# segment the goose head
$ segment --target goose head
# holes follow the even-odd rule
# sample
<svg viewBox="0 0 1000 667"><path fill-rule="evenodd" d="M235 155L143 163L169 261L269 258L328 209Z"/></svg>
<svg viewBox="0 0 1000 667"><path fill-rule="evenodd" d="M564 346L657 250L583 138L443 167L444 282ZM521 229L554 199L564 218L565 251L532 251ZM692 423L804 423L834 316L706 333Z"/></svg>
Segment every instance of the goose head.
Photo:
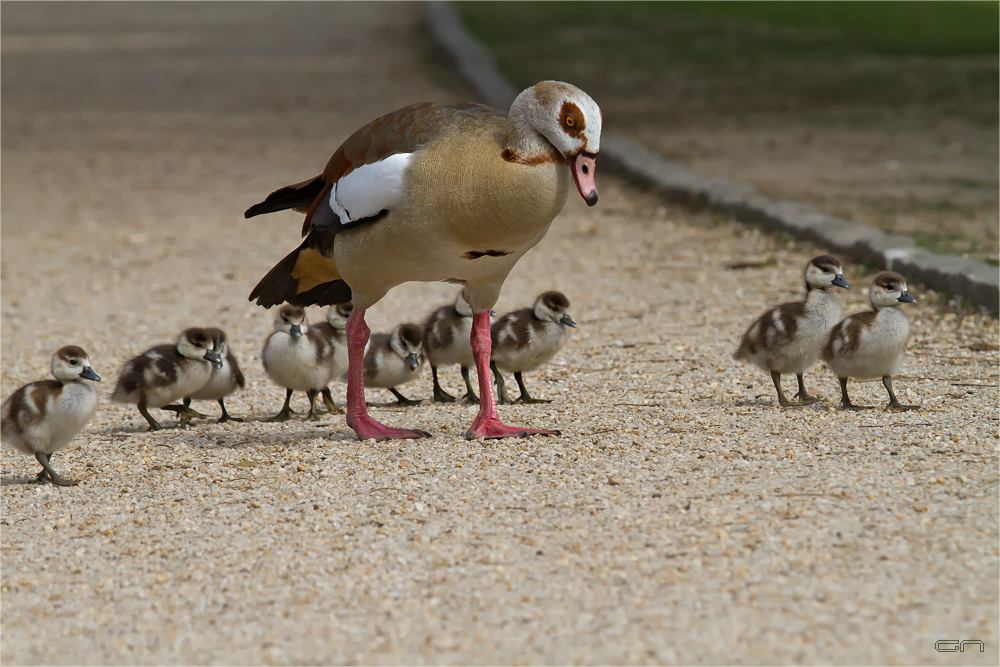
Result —
<svg viewBox="0 0 1000 667"><path fill-rule="evenodd" d="M558 81L543 81L520 93L511 106L506 141L507 148L528 159L542 153L544 149L535 138L540 135L558 152L570 167L578 191L589 206L596 205L598 197L594 175L603 119L600 108L588 94L573 85Z"/></svg>
<svg viewBox="0 0 1000 667"><path fill-rule="evenodd" d="M51 365L51 374L63 384L83 379L99 382L101 378L93 371L87 353L80 347L71 345L62 347L53 355Z"/></svg>

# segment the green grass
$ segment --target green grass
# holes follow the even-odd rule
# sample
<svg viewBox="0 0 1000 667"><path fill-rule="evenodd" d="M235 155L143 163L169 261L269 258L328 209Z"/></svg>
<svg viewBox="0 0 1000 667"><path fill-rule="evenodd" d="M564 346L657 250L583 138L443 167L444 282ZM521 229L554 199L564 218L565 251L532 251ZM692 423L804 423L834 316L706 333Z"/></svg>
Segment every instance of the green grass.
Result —
<svg viewBox="0 0 1000 667"><path fill-rule="evenodd" d="M940 104L986 123L997 122L1000 2L837 2L465 2L458 5L469 28L496 52L502 68L522 87L544 78L571 80L598 97L620 96L636 89L671 90L682 96L689 87L707 111L742 103L748 113L790 106L798 111L850 106Z"/></svg>
<svg viewBox="0 0 1000 667"><path fill-rule="evenodd" d="M826 1L822 2L542 2L466 3L458 5L471 28L481 34L500 33L501 26L518 24L529 29L539 27L555 29L572 26L615 26L655 32L666 23L679 23L678 39L659 45L665 52L686 59L696 60L725 58L744 53L741 47L752 42L757 48L756 53L815 56L843 53L895 56L946 56L997 55L1000 45L997 27L1000 20L1000 2L963 2L947 0L935 2ZM731 39L713 40L713 31Z"/></svg>

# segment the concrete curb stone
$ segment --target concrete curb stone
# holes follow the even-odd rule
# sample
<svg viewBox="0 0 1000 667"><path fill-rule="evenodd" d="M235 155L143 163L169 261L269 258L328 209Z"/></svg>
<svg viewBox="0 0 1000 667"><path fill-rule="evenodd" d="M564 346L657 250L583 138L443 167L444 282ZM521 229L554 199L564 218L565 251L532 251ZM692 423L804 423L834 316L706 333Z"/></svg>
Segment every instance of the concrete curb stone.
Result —
<svg viewBox="0 0 1000 667"><path fill-rule="evenodd" d="M869 226L828 215L811 206L793 201L775 201L761 194L753 186L723 177L707 177L694 172L682 164L668 160L630 139L612 134L602 136L601 162L629 180L654 189L667 200L698 210L707 210L730 216L741 222L755 224L773 232L784 232L795 238L814 243L853 261L870 263L878 268L898 271L910 281L960 297L995 314L1000 313L1000 269L977 260L948 255L939 255L918 247L911 236L887 233ZM462 74L487 104L507 110L518 92L499 70L491 53L466 30L457 11L449 2L435 0L426 3L426 20L432 37L455 61Z"/></svg>

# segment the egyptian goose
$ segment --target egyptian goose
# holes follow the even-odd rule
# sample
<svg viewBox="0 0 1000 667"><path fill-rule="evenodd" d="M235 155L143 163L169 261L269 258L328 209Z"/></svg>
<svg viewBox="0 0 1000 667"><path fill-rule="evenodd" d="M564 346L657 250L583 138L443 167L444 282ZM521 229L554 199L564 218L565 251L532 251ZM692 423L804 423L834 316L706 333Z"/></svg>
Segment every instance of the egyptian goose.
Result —
<svg viewBox="0 0 1000 667"><path fill-rule="evenodd" d="M184 423L195 417L205 418L206 416L190 408L192 400L211 400L219 402L222 414L216 423L224 423L228 421L243 422L242 418L232 417L228 412L224 401L225 397L246 387L245 378L234 354L229 346L225 332L218 328L207 328L212 340L212 349L220 357L221 367L213 367L209 380L201 388L185 397L181 406L171 405L162 408L176 411Z"/></svg>
<svg viewBox="0 0 1000 667"><path fill-rule="evenodd" d="M479 400L470 382L470 368L475 364L471 343L473 312L463 293L459 292L453 304L442 306L430 314L424 322L423 350L431 369L433 384L433 401L438 402L454 402L456 398L441 388L438 378L438 368L442 366L459 365L467 390L463 400L472 404L478 404Z"/></svg>
<svg viewBox="0 0 1000 667"><path fill-rule="evenodd" d="M354 302L347 329L349 365L347 421L361 439L426 437L426 432L387 427L368 416L364 399L363 352L371 331L364 322L365 312L395 286L410 281L444 281L462 284L473 313L472 343L483 401L466 438L522 437L534 433L553 435L554 431L508 427L499 421L490 381L490 313L507 275L521 257L541 240L564 205L572 182L589 206L598 203L594 174L602 121L599 107L585 92L564 82L544 81L520 93L507 114L474 102L453 105L417 104L394 111L359 129L338 148L320 176L278 190L245 212L246 217L288 209L305 212L303 243L274 267L253 290L249 298L266 307L287 301L296 305Z"/></svg>
<svg viewBox="0 0 1000 667"><path fill-rule="evenodd" d="M746 330L733 356L735 360L748 362L770 373L777 392L779 404L783 408L798 407L816 402L820 398L808 395L804 383L803 374L818 361L829 331L840 318L841 310L840 302L829 288L836 287L848 289L849 285L844 278L841 262L828 254L813 258L806 266L804 272L806 295L804 300L783 303L765 312ZM797 404L787 400L781 388L781 374L795 373L798 381Z"/></svg>
<svg viewBox="0 0 1000 667"><path fill-rule="evenodd" d="M78 346L64 346L52 356L51 372L55 379L33 382L19 388L5 400L0 408L0 435L4 442L23 454L33 455L43 468L35 480L41 483L49 482L62 486L75 486L79 481L63 479L51 466L54 453L66 447L93 417L97 406L97 393L93 386L83 380L99 382L100 378L93 370L87 353Z"/></svg>
<svg viewBox="0 0 1000 667"><path fill-rule="evenodd" d="M551 402L550 400L533 398L529 395L522 378L522 373L533 370L549 362L568 339L569 329L577 326L569 314L569 300L561 292L549 291L538 296L532 308L526 308L508 313L497 320L492 327L492 356L491 365L497 384L498 400L501 404L512 402L507 394L504 379L500 371L513 372L521 394L518 400L526 404Z"/></svg>
<svg viewBox="0 0 1000 667"><path fill-rule="evenodd" d="M206 384L210 378L213 367L218 368L222 366L221 360L212 348L213 342L210 333L205 328L195 327L182 332L175 345L164 344L153 347L125 363L120 374L111 398L113 402L137 405L139 412L148 422L150 432L163 428L148 412L148 408L161 408L196 391Z"/></svg>
<svg viewBox="0 0 1000 667"><path fill-rule="evenodd" d="M399 392L396 387L417 378L423 361L422 351L423 332L417 324L405 323L395 327L391 333L371 335L364 355L364 381L367 386L388 389L396 398L399 405L408 406L420 404L419 400L408 399Z"/></svg>
<svg viewBox="0 0 1000 667"><path fill-rule="evenodd" d="M869 298L873 310L853 314L834 326L830 332L823 353L823 359L839 379L844 409L858 410L873 407L854 405L850 400L847 389L848 379L853 378L860 380L881 378L891 400L884 410L901 411L918 409L920 406L900 404L893 391L891 376L897 373L902 363L909 334L909 320L899 308L900 304L917 302L908 292L905 278L896 272L882 272L875 277L869 289Z"/></svg>
<svg viewBox="0 0 1000 667"><path fill-rule="evenodd" d="M313 422L319 419L315 399L333 378L335 350L333 344L318 328L309 326L304 308L286 304L279 309L274 320L274 332L266 339L262 354L262 360L266 373L275 384L286 388L285 402L280 412L266 421L275 422L287 421L291 416L290 400L294 391L306 391L311 407L305 419Z"/></svg>

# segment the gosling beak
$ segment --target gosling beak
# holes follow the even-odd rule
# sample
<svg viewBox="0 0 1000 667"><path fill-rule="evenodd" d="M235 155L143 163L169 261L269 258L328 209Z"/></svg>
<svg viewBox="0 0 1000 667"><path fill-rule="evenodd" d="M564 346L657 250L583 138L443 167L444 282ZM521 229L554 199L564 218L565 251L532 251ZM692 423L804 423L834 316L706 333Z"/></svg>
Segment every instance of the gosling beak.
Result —
<svg viewBox="0 0 1000 667"><path fill-rule="evenodd" d="M210 350L205 352L204 358L210 362L214 368L218 369L222 368L222 364L221 359L219 355L213 351Z"/></svg>
<svg viewBox="0 0 1000 667"><path fill-rule="evenodd" d="M420 363L419 358L417 353L413 352L408 354L406 358L407 363L411 371L415 370L419 367Z"/></svg>
<svg viewBox="0 0 1000 667"><path fill-rule="evenodd" d="M292 324L290 330L290 334L294 337L298 337L302 335L301 325L297 324Z"/></svg>
<svg viewBox="0 0 1000 667"><path fill-rule="evenodd" d="M84 366L80 374L81 378L98 382L102 380L90 366Z"/></svg>
<svg viewBox="0 0 1000 667"><path fill-rule="evenodd" d="M918 300L907 292L909 291L903 291L898 298L898 302L911 303L915 302Z"/></svg>
<svg viewBox="0 0 1000 667"><path fill-rule="evenodd" d="M560 323L570 327L576 328L578 326L568 313L564 314L560 320Z"/></svg>
<svg viewBox="0 0 1000 667"><path fill-rule="evenodd" d="M833 286L841 287L842 288L849 289L850 287L849 283L845 280L842 274L837 274L832 283Z"/></svg>

